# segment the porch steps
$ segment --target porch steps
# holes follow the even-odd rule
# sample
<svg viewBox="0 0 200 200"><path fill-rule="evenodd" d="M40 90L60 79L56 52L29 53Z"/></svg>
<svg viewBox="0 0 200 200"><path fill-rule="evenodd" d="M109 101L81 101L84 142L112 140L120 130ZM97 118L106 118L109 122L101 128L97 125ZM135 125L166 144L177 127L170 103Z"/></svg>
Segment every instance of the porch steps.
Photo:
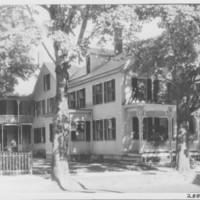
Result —
<svg viewBox="0 0 200 200"><path fill-rule="evenodd" d="M120 164L132 166L130 165L136 165L142 162L142 158L140 154L134 153L129 153L125 155L124 155L119 162L120 162Z"/></svg>

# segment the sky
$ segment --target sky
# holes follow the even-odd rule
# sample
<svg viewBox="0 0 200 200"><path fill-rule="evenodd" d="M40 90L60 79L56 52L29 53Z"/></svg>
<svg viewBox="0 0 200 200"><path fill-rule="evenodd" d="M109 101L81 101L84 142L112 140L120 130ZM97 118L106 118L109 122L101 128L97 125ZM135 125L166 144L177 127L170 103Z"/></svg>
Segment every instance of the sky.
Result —
<svg viewBox="0 0 200 200"><path fill-rule="evenodd" d="M28 81L24 81L20 79L18 79L18 85L15 86L15 93L19 94L20 95L27 95L31 94L33 90L37 79L36 76L32 76ZM158 20L156 20L152 22L144 25L141 32L139 37L142 39L145 39L159 35L162 31L162 29L159 29L157 25ZM41 44L36 50L35 53L35 58L37 63L39 61L40 66L42 63L43 62L51 62L51 60L46 52L42 46ZM48 13L46 11L42 11L41 9L40 16L39 14L36 18L36 21L42 25L45 21L49 19ZM45 38L44 37L44 42L45 44L52 53L53 49L51 43ZM40 72L38 71L35 73L37 74ZM38 57L38 52L39 54L39 60ZM94 47L94 43L93 46L91 47Z"/></svg>

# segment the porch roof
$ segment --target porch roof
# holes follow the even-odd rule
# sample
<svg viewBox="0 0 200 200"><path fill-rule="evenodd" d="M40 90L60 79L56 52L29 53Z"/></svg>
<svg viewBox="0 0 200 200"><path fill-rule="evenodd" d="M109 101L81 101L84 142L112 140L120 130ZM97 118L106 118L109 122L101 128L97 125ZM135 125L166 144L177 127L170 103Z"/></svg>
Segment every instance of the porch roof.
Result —
<svg viewBox="0 0 200 200"><path fill-rule="evenodd" d="M143 107L145 111L166 111L170 108L174 111L176 111L176 105L170 104L155 104L139 103L136 103L132 104L124 105L124 109L132 111L131 110L135 111L133 110L135 110L140 106L142 106Z"/></svg>
<svg viewBox="0 0 200 200"><path fill-rule="evenodd" d="M160 104L150 104L134 103L136 104L132 104L126 105L124 106L124 110L128 112L129 115L139 117L162 117L173 118L176 114L176 105Z"/></svg>

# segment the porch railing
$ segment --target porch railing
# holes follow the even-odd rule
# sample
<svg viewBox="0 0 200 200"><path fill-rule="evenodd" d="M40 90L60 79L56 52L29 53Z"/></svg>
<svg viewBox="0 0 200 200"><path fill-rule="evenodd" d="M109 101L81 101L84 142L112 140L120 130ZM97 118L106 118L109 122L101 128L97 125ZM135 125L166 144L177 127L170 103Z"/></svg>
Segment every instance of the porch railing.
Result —
<svg viewBox="0 0 200 200"><path fill-rule="evenodd" d="M16 115L0 115L0 123L32 123L33 121L33 116L29 115L18 115L20 116Z"/></svg>
<svg viewBox="0 0 200 200"><path fill-rule="evenodd" d="M11 153L7 152L0 152L0 175L4 175L21 174L32 174L32 152L28 153L23 153L25 152L20 153L12 152Z"/></svg>

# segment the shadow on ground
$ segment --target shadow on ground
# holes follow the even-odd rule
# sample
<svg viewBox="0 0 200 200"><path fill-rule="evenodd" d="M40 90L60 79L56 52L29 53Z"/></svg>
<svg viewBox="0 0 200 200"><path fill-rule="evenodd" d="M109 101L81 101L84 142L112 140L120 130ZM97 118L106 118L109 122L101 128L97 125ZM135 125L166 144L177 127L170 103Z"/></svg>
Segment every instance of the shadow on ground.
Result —
<svg viewBox="0 0 200 200"><path fill-rule="evenodd" d="M111 161L91 162L84 162L72 161L70 162L69 163L70 172L71 174L84 173L92 173L97 172L101 173L106 172L123 172L131 170L132 171L140 171L145 173L146 174L151 174L153 175L155 171L165 172L166 171L159 168L147 165L134 165L130 166L121 164L116 162ZM34 159L33 162L33 174L50 174L51 172L51 162L50 160L42 159Z"/></svg>

